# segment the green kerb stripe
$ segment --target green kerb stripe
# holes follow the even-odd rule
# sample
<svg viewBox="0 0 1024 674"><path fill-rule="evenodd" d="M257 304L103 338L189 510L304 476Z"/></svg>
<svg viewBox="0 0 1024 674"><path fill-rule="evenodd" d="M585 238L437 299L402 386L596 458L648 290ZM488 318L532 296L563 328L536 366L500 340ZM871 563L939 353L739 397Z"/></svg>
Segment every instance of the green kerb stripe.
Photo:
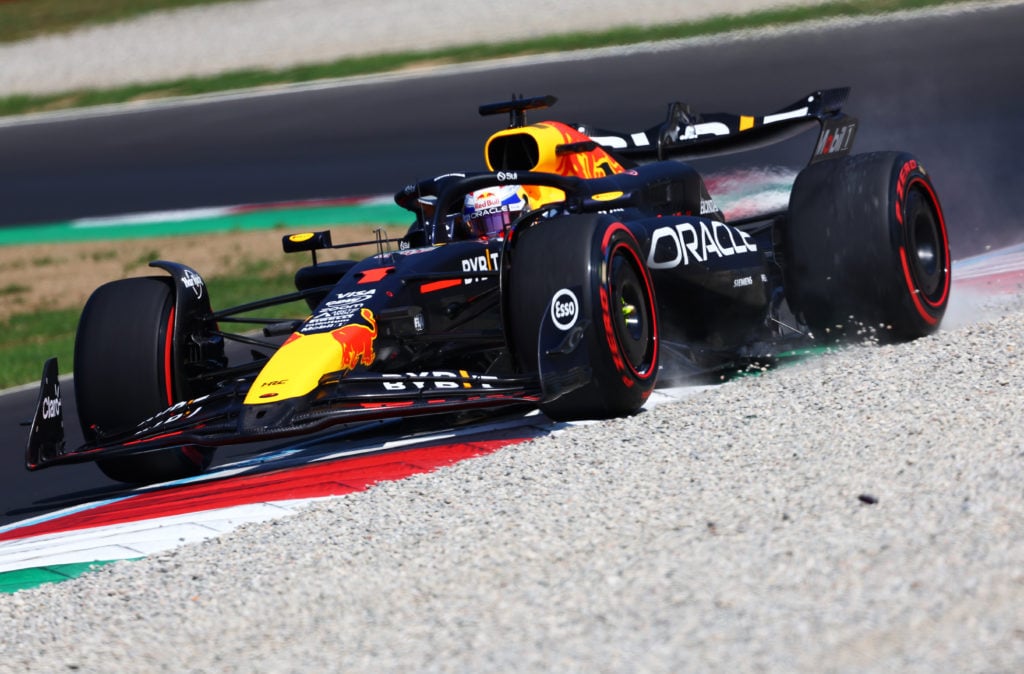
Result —
<svg viewBox="0 0 1024 674"><path fill-rule="evenodd" d="M77 222L65 222L0 228L0 245L36 244L147 238L151 237L269 229L279 228L283 230L367 224L378 225L405 225L411 223L412 215L394 204L364 204L356 205L256 210L210 217L186 218L148 223L142 215L137 223L127 218L117 223L98 226Z"/></svg>
<svg viewBox="0 0 1024 674"><path fill-rule="evenodd" d="M33 588L47 583L60 582L77 577L94 568L111 563L119 560L111 560L55 565L0 573L0 593L12 593L20 590Z"/></svg>

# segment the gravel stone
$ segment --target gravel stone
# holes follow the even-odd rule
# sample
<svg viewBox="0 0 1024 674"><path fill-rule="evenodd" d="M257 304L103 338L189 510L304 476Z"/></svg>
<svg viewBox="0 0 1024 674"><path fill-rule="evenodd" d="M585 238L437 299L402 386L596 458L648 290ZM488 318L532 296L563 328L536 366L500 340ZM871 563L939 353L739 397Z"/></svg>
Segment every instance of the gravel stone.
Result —
<svg viewBox="0 0 1024 674"><path fill-rule="evenodd" d="M971 320L910 344L855 346L755 377L742 378L626 419L577 426L444 469L315 504L290 519L245 526L232 534L135 562L114 563L67 582L0 597L0 631L13 637L0 646L0 671L250 672L351 671L495 672L860 671L1019 671L1024 663L1024 537L1024 432L1018 419L1024 400L1024 372L1019 335L1024 334L1024 296L993 302Z"/></svg>

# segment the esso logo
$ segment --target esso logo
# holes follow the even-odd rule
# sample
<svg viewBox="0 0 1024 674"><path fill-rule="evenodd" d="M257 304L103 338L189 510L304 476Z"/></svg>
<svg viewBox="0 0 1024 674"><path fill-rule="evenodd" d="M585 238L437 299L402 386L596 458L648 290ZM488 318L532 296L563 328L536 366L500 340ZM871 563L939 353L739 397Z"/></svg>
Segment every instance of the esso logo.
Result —
<svg viewBox="0 0 1024 674"><path fill-rule="evenodd" d="M550 312L552 320L556 327L563 331L571 329L576 323L579 317L580 310L577 296L570 289L561 289L555 293L552 299Z"/></svg>

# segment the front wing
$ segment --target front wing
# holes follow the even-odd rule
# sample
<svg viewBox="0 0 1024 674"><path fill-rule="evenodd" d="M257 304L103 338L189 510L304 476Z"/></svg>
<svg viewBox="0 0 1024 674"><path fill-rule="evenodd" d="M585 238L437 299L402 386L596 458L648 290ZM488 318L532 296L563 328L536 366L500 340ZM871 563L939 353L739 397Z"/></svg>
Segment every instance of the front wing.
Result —
<svg viewBox="0 0 1024 674"><path fill-rule="evenodd" d="M73 449L65 448L62 406L56 359L49 359L44 366L42 384L26 452L26 465L29 471L60 464L83 462L188 445L216 446L303 435L344 424L409 416L420 416L504 406L537 405L543 394L537 377L501 378L461 371L435 371L403 374L373 373L349 376L339 373L325 375L313 391L299 398L257 405L244 405L248 381L224 384L217 392L173 405L127 431L94 429L95 440Z"/></svg>

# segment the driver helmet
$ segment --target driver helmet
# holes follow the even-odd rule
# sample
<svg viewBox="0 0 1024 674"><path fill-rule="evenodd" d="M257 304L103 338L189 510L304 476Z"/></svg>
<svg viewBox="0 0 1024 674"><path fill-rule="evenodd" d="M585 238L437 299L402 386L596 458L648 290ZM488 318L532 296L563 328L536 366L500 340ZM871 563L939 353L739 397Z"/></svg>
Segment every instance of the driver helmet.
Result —
<svg viewBox="0 0 1024 674"><path fill-rule="evenodd" d="M526 192L519 185L505 185L478 190L466 196L463 211L464 221L474 236L490 237L503 235L505 230L511 222L529 208Z"/></svg>

